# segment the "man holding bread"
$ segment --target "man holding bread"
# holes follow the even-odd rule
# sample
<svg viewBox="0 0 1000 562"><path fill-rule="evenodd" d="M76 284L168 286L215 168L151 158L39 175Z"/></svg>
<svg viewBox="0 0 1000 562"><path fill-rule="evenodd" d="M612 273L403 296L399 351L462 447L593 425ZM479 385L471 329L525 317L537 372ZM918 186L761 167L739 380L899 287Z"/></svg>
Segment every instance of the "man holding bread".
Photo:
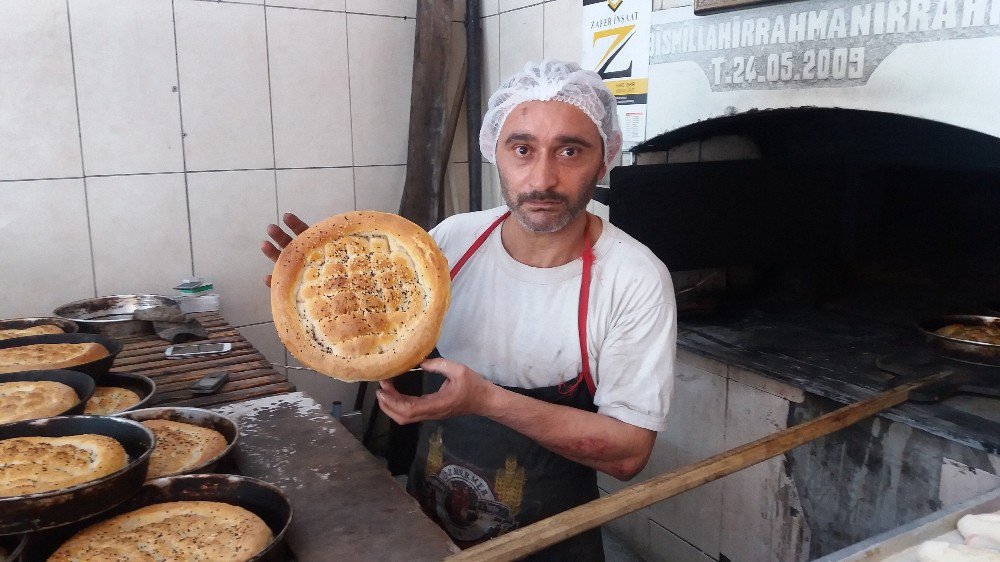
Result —
<svg viewBox="0 0 1000 562"><path fill-rule="evenodd" d="M436 348L442 357L424 360L424 396L405 396L384 380L376 393L381 409L399 424L423 422L408 485L409 490L460 546L469 546L597 498L596 470L626 481L641 471L648 461L657 432L664 429L673 386L676 322L673 288L666 267L647 248L611 224L585 211L597 183L617 158L622 142L615 98L598 75L571 63L550 60L526 65L491 96L479 139L483 155L498 166L505 207L451 216L430 232L452 267L451 301ZM598 528L536 553L537 560L600 560L604 557ZM291 238L272 224L268 233L282 248ZM306 226L291 214L283 220L297 235ZM264 253L275 260L278 248L265 242Z"/></svg>

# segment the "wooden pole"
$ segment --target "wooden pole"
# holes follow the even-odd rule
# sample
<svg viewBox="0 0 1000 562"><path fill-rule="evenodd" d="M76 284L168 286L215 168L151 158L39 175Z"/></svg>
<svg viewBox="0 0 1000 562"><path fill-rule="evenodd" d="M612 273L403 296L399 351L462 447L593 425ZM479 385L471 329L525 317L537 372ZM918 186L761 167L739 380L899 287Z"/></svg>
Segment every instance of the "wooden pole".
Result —
<svg viewBox="0 0 1000 562"><path fill-rule="evenodd" d="M889 390L851 405L843 407L811 420L714 456L695 464L686 466L553 516L463 551L446 559L450 561L509 561L518 559L612 520L786 452L800 445L832 433L906 401L913 390L946 378L948 373L940 373Z"/></svg>
<svg viewBox="0 0 1000 562"><path fill-rule="evenodd" d="M447 83L448 56L450 49L453 0L421 0L417 5L416 31L411 89L406 177L400 204L399 214L428 230L443 220L441 187L444 174L440 155L445 135L447 94L442 86Z"/></svg>

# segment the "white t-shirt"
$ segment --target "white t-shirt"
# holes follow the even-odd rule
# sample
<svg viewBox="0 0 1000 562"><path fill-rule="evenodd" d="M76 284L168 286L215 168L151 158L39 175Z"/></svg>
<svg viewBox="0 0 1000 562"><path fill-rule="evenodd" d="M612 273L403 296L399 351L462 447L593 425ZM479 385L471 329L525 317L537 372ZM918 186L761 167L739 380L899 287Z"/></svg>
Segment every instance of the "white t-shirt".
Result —
<svg viewBox="0 0 1000 562"><path fill-rule="evenodd" d="M496 384L536 389L575 379L582 369L577 316L583 259L547 269L528 266L513 259L502 246L499 226L463 267L452 284L451 301L437 346L442 356L468 366ZM591 373L597 388L594 400L601 414L656 432L665 429L673 386L676 331L676 310L671 278L664 264L648 248L605 220L601 236L595 245L587 326L587 342ZM452 267L494 220L508 210L501 208L452 216L430 231Z"/></svg>

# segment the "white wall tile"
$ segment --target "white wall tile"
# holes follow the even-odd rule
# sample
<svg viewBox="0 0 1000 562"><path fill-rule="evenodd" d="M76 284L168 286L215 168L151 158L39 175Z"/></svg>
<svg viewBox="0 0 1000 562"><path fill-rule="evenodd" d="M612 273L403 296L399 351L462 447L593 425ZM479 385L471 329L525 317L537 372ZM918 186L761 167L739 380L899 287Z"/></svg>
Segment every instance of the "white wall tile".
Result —
<svg viewBox="0 0 1000 562"><path fill-rule="evenodd" d="M183 171L183 162L178 94L174 91L177 81L172 8L168 2L142 2L135 0L71 0L70 5L85 170L88 175L151 172Z"/></svg>
<svg viewBox="0 0 1000 562"><path fill-rule="evenodd" d="M78 179L0 183L0 265L0 318L31 316L49 316L56 307L66 303L95 296L83 180Z"/></svg>
<svg viewBox="0 0 1000 562"><path fill-rule="evenodd" d="M499 16L493 16L482 19L483 58L484 62L483 75L483 91L482 107L484 114L490 96L499 88L501 81L500 56L500 35Z"/></svg>
<svg viewBox="0 0 1000 562"><path fill-rule="evenodd" d="M275 157L276 167L347 166L352 165L350 97L347 85L347 43L346 14L279 8L268 8L268 33Z"/></svg>
<svg viewBox="0 0 1000 562"><path fill-rule="evenodd" d="M356 206L358 210L376 210L385 212L398 213L404 186L406 174L406 166L380 166L376 167L355 168L355 184Z"/></svg>
<svg viewBox="0 0 1000 562"><path fill-rule="evenodd" d="M98 295L144 293L173 294L171 288L191 273L191 257L187 205L183 173L171 174L120 176L87 179L91 235L93 240L96 286Z"/></svg>
<svg viewBox="0 0 1000 562"><path fill-rule="evenodd" d="M445 213L449 216L453 214L467 212L469 209L469 167L466 162L450 164L446 172Z"/></svg>
<svg viewBox="0 0 1000 562"><path fill-rule="evenodd" d="M0 179L19 179L77 177L82 176L82 170L70 43L68 18L65 0L7 0L3 3L0 24L0 109Z"/></svg>
<svg viewBox="0 0 1000 562"><path fill-rule="evenodd" d="M528 61L540 61L543 57L543 5L538 5L504 13L499 14L499 37L500 51L499 66L501 81L505 79L515 72L521 70Z"/></svg>
<svg viewBox="0 0 1000 562"><path fill-rule="evenodd" d="M351 74L350 85L354 162L356 166L378 164L405 164L407 159L407 146L415 25L415 20L348 14L348 45Z"/></svg>
<svg viewBox="0 0 1000 562"><path fill-rule="evenodd" d="M480 9L481 13L479 14L483 17L496 15L499 11L499 0L481 0Z"/></svg>
<svg viewBox="0 0 1000 562"><path fill-rule="evenodd" d="M582 4L579 0L555 0L544 4L544 33L543 54L544 58L552 58L580 62L582 54L582 19L583 15Z"/></svg>
<svg viewBox="0 0 1000 562"><path fill-rule="evenodd" d="M278 215L289 212L293 213L310 225L332 215L355 210L354 193L354 173L352 168L329 169L277 170Z"/></svg>
<svg viewBox="0 0 1000 562"><path fill-rule="evenodd" d="M265 0L266 6L274 6L300 8L322 10L345 11L345 0Z"/></svg>
<svg viewBox="0 0 1000 562"><path fill-rule="evenodd" d="M175 4L181 96L188 170L219 170L273 167L273 156L265 36L264 7L250 5L178 0Z"/></svg>
<svg viewBox="0 0 1000 562"><path fill-rule="evenodd" d="M415 18L417 9L417 0L346 0L346 8L348 12L377 15L402 16L404 17Z"/></svg>
<svg viewBox="0 0 1000 562"><path fill-rule="evenodd" d="M499 175L495 165L488 163L483 163L483 169L482 192L482 205L484 209L487 209L504 205L501 191Z"/></svg>
<svg viewBox="0 0 1000 562"><path fill-rule="evenodd" d="M521 9L529 6L541 4L544 0L498 0L498 9L501 13L509 11Z"/></svg>
<svg viewBox="0 0 1000 562"><path fill-rule="evenodd" d="M275 221L276 213L274 175L273 171L237 171L223 172L191 173L188 177L195 274L213 282L221 298L221 313L232 325L244 325L271 320L268 290L263 283L263 277L271 271L271 264L259 250L262 240L266 237L265 226Z"/></svg>

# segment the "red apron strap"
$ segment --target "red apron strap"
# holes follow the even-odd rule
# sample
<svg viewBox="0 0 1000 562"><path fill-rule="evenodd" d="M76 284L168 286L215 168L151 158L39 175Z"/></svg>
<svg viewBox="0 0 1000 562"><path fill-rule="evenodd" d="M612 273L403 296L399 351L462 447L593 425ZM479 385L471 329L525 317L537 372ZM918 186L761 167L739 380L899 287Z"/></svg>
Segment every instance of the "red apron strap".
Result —
<svg viewBox="0 0 1000 562"><path fill-rule="evenodd" d="M582 254L583 266L578 311L578 330L582 363L581 375L589 388L591 398L595 397L596 387L589 367L589 356L587 348L587 321L589 305L589 297L592 269L595 258L590 242L589 231L589 215L585 229L585 247Z"/></svg>
<svg viewBox="0 0 1000 562"><path fill-rule="evenodd" d="M489 236L512 212L507 211L490 225L474 242L451 270L450 275L452 281L464 265L481 246Z"/></svg>

